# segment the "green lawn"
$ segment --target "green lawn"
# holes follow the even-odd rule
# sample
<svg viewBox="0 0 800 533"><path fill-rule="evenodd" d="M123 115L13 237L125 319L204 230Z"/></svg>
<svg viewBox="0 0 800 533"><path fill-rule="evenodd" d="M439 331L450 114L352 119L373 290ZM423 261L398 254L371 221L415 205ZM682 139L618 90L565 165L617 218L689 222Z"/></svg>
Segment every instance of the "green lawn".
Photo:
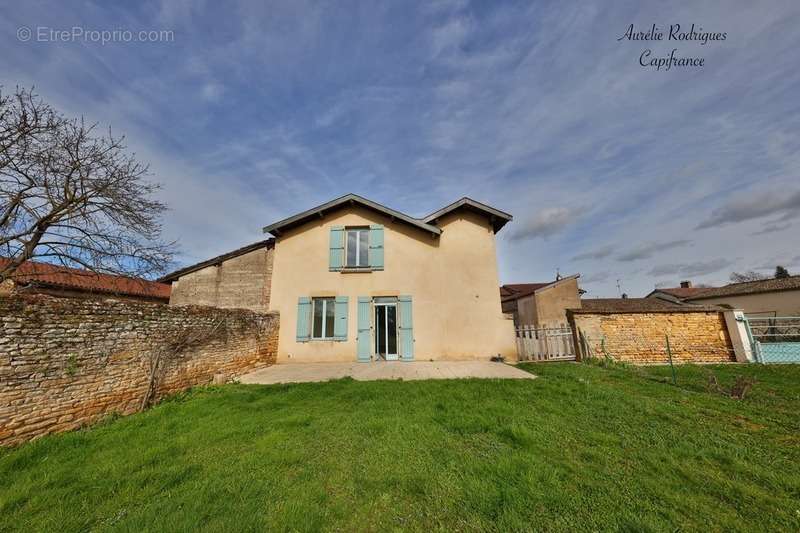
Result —
<svg viewBox="0 0 800 533"><path fill-rule="evenodd" d="M0 530L38 531L121 530L125 531L254 530L461 530L796 531L800 529L800 365L765 366L678 367L678 387L664 381L669 368L630 369L579 364L543 364L529 367L540 379L515 381L356 382L349 379L320 384L204 387L161 404L145 413L111 421L88 430L50 437L0 453ZM760 382L743 402L705 391L709 369L727 386L736 374L754 375Z"/></svg>

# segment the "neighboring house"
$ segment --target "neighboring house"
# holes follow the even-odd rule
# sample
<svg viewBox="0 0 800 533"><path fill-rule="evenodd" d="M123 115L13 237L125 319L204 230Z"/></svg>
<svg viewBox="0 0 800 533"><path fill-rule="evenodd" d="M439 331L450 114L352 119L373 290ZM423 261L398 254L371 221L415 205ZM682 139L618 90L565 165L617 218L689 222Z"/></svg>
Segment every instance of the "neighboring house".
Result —
<svg viewBox="0 0 800 533"><path fill-rule="evenodd" d="M414 218L351 193L263 228L275 238L207 261L164 277L176 287L172 305L190 304L210 299L225 307L264 307L280 313L278 362L326 362L331 361L487 359L498 354L511 359L517 357L512 322L504 317L499 299L495 235L513 217L466 197L423 218ZM237 291L230 291L227 278L237 260L251 265L237 267ZM248 283L257 294L255 305L247 290Z"/></svg>
<svg viewBox="0 0 800 533"><path fill-rule="evenodd" d="M0 293L38 293L61 297L88 298L114 297L120 299L141 301L166 304L170 297L170 284L106 274L98 274L90 271L65 267L41 262L27 261L18 268L11 279L7 280L0 285ZM8 258L0 258L0 265L10 262Z"/></svg>
<svg viewBox="0 0 800 533"><path fill-rule="evenodd" d="M518 326L522 325L542 328L563 327L567 325L566 309L580 307L580 296L583 292L579 287L577 282L579 274L561 278L553 282L543 283L509 284L500 287L500 292L503 312L512 314L514 318L514 324Z"/></svg>
<svg viewBox="0 0 800 533"><path fill-rule="evenodd" d="M791 276L784 278L777 278L730 284L722 287L704 289L698 294L685 298L684 302L689 304L716 305L734 309L741 309L747 316L780 317L800 316L800 276Z"/></svg>
<svg viewBox="0 0 800 533"><path fill-rule="evenodd" d="M693 287L691 281L681 281L680 287L668 288L657 288L647 295L646 298L657 298L673 302L674 303L681 303L688 298L699 295L711 287Z"/></svg>
<svg viewBox="0 0 800 533"><path fill-rule="evenodd" d="M181 269L163 277L160 281L172 283L171 305L202 305L227 308L244 308L260 312L264 312L269 310L273 255L275 239L268 239L245 246L233 251Z"/></svg>

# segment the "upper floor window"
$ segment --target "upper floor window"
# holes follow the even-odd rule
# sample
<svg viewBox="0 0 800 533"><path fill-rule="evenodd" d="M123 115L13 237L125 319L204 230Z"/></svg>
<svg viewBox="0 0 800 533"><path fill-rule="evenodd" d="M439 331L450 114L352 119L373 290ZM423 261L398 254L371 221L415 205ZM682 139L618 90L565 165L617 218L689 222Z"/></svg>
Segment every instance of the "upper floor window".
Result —
<svg viewBox="0 0 800 533"><path fill-rule="evenodd" d="M347 235L346 244L346 267L369 267L369 228L349 228L345 230Z"/></svg>
<svg viewBox="0 0 800 533"><path fill-rule="evenodd" d="M329 265L329 271L350 272L371 272L377 270L384 270L384 226L376 224L368 226L353 226L349 227L341 226L330 226Z"/></svg>

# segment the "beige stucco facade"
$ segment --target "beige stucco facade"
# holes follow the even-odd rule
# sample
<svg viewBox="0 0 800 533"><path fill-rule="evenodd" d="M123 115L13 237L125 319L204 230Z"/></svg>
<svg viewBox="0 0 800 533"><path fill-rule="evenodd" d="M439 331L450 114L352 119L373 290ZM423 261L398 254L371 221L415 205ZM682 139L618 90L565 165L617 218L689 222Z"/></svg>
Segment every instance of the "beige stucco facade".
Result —
<svg viewBox="0 0 800 533"><path fill-rule="evenodd" d="M530 295L518 299L517 307L518 319L518 325L533 325L539 328L567 327L566 309L580 308L581 304L577 277L564 279L542 288Z"/></svg>
<svg viewBox="0 0 800 533"><path fill-rule="evenodd" d="M689 303L708 305L723 305L733 309L740 309L748 316L762 316L766 317L775 316L779 317L800 316L800 290L783 290L781 291L742 295L728 296L712 298L692 299Z"/></svg>
<svg viewBox="0 0 800 533"><path fill-rule="evenodd" d="M564 327L568 325L566 314L566 309L580 308L581 303L578 282L578 278L572 277L536 291L535 295L537 302L538 316L540 327L550 328L555 327Z"/></svg>
<svg viewBox="0 0 800 533"><path fill-rule="evenodd" d="M487 359L498 354L510 359L516 358L513 322L501 312L494 232L487 217L465 210L453 211L436 221L442 235L435 235L359 205L350 205L326 214L322 217L280 234L276 240L273 263L270 308L280 313L281 327L278 350L278 362L356 361L357 355L357 307L358 297L412 296L414 352L414 360L462 360ZM384 269L367 272L338 272L329 270L329 238L331 226L366 226L372 224L384 225ZM298 341L295 334L299 297L348 296L347 338L343 341Z"/></svg>

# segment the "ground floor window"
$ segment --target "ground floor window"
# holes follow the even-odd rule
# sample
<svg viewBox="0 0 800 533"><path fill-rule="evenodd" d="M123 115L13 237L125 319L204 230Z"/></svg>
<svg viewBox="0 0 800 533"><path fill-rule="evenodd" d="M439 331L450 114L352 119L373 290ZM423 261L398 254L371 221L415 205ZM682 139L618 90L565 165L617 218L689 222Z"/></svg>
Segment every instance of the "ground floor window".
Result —
<svg viewBox="0 0 800 533"><path fill-rule="evenodd" d="M312 339L328 339L334 337L335 305L335 298L312 298L312 314L313 318Z"/></svg>

